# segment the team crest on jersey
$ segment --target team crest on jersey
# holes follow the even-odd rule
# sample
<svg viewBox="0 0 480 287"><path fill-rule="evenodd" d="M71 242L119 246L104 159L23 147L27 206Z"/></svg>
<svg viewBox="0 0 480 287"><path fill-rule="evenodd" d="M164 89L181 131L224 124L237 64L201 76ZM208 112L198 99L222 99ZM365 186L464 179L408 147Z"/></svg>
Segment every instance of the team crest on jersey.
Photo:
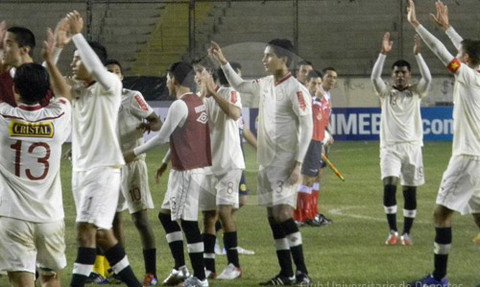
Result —
<svg viewBox="0 0 480 287"><path fill-rule="evenodd" d="M202 112L199 117L198 117L196 121L202 123L202 124L206 124L208 121L208 116L206 112Z"/></svg>
<svg viewBox="0 0 480 287"><path fill-rule="evenodd" d="M15 137L35 137L48 138L52 138L54 134L54 128L52 122L35 123L30 123L18 121L12 121L9 128L9 132L10 136Z"/></svg>
<svg viewBox="0 0 480 287"><path fill-rule="evenodd" d="M195 112L198 113L200 113L206 111L206 106L204 105L199 105L201 106L196 106L195 108Z"/></svg>
<svg viewBox="0 0 480 287"><path fill-rule="evenodd" d="M306 105L303 95L304 94L300 91L298 91L297 93L298 103L299 101L299 106L302 111L305 111L306 109Z"/></svg>

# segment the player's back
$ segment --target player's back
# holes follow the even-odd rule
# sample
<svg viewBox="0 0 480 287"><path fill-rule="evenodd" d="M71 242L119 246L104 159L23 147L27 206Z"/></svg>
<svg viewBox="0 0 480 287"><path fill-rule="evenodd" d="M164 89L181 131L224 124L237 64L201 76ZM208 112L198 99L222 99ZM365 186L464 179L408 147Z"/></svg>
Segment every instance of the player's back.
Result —
<svg viewBox="0 0 480 287"><path fill-rule="evenodd" d="M16 108L4 103L0 103L0 127L3 135L0 139L0 215L36 222L57 220L63 218L62 197L59 171L62 145L71 133L71 110L70 103L65 99L58 99L43 109L40 105L32 106L20 105Z"/></svg>

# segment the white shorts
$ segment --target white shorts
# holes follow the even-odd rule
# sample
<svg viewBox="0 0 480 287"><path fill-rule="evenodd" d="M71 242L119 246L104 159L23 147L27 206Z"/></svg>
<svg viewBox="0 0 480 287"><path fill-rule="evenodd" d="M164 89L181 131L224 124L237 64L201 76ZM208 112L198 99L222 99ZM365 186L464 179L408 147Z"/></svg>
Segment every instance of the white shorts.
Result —
<svg viewBox="0 0 480 287"><path fill-rule="evenodd" d="M242 169L234 169L236 170L231 170L226 173L222 175L207 175L209 186L208 192L202 192L200 195L200 210L203 211L216 210L216 207L220 205L226 205L233 206L233 208L238 209L239 207L239 184L242 174Z"/></svg>
<svg viewBox="0 0 480 287"><path fill-rule="evenodd" d="M197 169L182 171L170 170L167 191L161 208L164 209L170 210L172 222L179 219L181 219L188 221L198 221L199 199L200 193L208 192L207 172L207 168L197 168Z"/></svg>
<svg viewBox="0 0 480 287"><path fill-rule="evenodd" d="M286 164L282 166L259 166L257 191L259 204L266 207L270 207L285 204L296 208L297 198L296 200L297 184L291 185L287 183L295 164Z"/></svg>
<svg viewBox="0 0 480 287"><path fill-rule="evenodd" d="M63 220L47 223L36 223L5 217L0 217L0 270L11 272L28 272L34 274L37 267L41 273L46 273L50 274L55 271L63 269L66 265L65 248L65 226Z"/></svg>
<svg viewBox="0 0 480 287"><path fill-rule="evenodd" d="M401 186L419 186L425 184L422 152L422 148L419 144L403 143L393 145L381 148L380 153L381 179L391 176L401 178Z"/></svg>
<svg viewBox="0 0 480 287"><path fill-rule="evenodd" d="M115 214L118 201L120 182L120 168L100 167L84 171L74 171L72 175L72 187L77 213L76 222L85 222L93 224L100 229L111 229L113 220Z"/></svg>
<svg viewBox="0 0 480 287"><path fill-rule="evenodd" d="M148 173L146 164L144 160L136 160L122 167L121 172L121 182L119 198L117 208L117 212L122 212L128 208L130 214L132 214L147 209L153 209L154 206L148 182Z"/></svg>
<svg viewBox="0 0 480 287"><path fill-rule="evenodd" d="M471 156L467 156L453 156L451 157L447 168L443 175L436 201L437 204L459 212L462 214L476 213L480 213L480 157Z"/></svg>

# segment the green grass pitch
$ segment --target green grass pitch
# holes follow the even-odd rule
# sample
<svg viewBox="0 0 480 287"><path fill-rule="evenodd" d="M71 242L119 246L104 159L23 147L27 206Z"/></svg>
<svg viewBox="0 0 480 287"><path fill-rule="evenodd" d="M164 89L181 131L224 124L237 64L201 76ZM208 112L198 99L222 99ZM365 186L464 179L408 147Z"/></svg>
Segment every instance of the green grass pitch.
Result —
<svg viewBox="0 0 480 287"><path fill-rule="evenodd" d="M426 143L423 149L426 179L426 184L418 189L418 206L417 217L412 230L414 246L384 246L388 230L382 204L382 184L380 179L378 142L336 142L330 150L329 156L346 178L345 182L340 181L329 169L325 170L319 199L320 211L335 222L330 226L317 228L311 227L301 227L307 267L316 287L365 287L382 286L386 287L401 286L403 282L419 278L433 270L433 246L434 232L432 216L437 189L451 153L451 143ZM255 193L257 169L254 149L246 145L247 164L246 175L251 194L248 205L242 208L236 215L240 246L257 252L252 256L239 256L244 276L240 279L232 282L210 281L210 286L257 286L258 282L266 280L277 274L279 270L270 229L267 223L265 209L257 205ZM478 230L470 217L456 214L453 219L453 245L449 260L449 279L453 286L473 287L480 283L480 247L471 243ZM157 259L158 278L161 282L171 270L173 263L163 230L156 216L166 188L166 175L160 184L155 184L154 175L166 149L165 146L148 154L147 159L149 169L150 185L157 208L149 213L155 232L158 252ZM75 211L71 190L71 164L64 160L62 167L68 265L62 274L63 286L68 286L76 253L76 247L74 227ZM128 215L124 214L126 225L126 248L129 259L138 277L143 280L144 273L142 251L138 234ZM397 193L399 230L403 223L403 199L400 189ZM226 256L217 256L217 271L221 271L226 264ZM9 286L6 277L0 277L0 286Z"/></svg>

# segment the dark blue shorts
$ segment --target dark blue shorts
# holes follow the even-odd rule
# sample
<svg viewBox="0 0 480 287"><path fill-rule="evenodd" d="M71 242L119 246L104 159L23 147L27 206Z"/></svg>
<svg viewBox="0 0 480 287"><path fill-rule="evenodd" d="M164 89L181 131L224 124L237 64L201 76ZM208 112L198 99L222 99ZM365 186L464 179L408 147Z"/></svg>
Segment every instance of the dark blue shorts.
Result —
<svg viewBox="0 0 480 287"><path fill-rule="evenodd" d="M323 163L321 155L322 155L322 142L318 141L313 141L313 139L310 143L302 165L301 173L308 176L312 177L316 177L318 175L319 171L322 166Z"/></svg>

